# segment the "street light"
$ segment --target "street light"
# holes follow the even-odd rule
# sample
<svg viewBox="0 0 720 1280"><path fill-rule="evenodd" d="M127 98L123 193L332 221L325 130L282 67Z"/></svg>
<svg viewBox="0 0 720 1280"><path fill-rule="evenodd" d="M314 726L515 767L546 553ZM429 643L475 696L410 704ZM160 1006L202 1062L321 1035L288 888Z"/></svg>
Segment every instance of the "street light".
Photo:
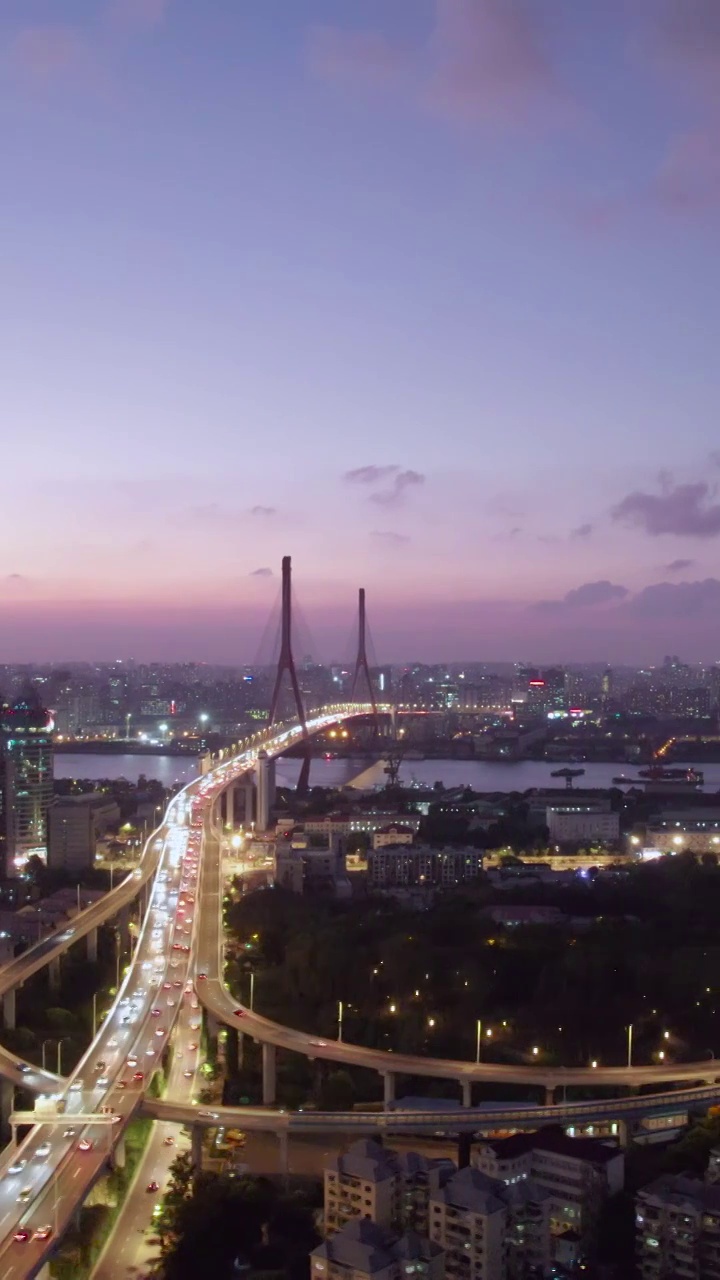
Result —
<svg viewBox="0 0 720 1280"><path fill-rule="evenodd" d="M476 1033L476 1063L480 1063L481 1057L482 1029L482 1020L477 1018Z"/></svg>
<svg viewBox="0 0 720 1280"><path fill-rule="evenodd" d="M70 1042L72 1038L67 1036L59 1039L57 1043L57 1072L58 1076L62 1076L61 1050L64 1043Z"/></svg>
<svg viewBox="0 0 720 1280"><path fill-rule="evenodd" d="M533 1056L538 1056L540 1051L538 1046L533 1046L532 1051Z"/></svg>
<svg viewBox="0 0 720 1280"><path fill-rule="evenodd" d="M250 976L250 1001L249 1006L251 1013L254 1008L254 984L255 976L254 971L251 971Z"/></svg>
<svg viewBox="0 0 720 1280"><path fill-rule="evenodd" d="M343 1035L343 1004L342 1000L338 1000L337 1034L338 1041L342 1041Z"/></svg>
<svg viewBox="0 0 720 1280"><path fill-rule="evenodd" d="M631 1069L632 1065L633 1039L633 1024L629 1024L627 1028L627 1067Z"/></svg>

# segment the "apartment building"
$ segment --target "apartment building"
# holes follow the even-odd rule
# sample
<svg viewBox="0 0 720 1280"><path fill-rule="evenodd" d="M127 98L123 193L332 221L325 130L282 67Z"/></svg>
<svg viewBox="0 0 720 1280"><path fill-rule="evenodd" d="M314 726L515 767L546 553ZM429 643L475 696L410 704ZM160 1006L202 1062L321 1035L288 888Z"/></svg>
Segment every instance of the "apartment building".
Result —
<svg viewBox="0 0 720 1280"><path fill-rule="evenodd" d="M635 1203L636 1251L637 1274L644 1280L674 1280L677 1276L685 1280L720 1280L720 1185L685 1175L666 1174L637 1192Z"/></svg>
<svg viewBox="0 0 720 1280"><path fill-rule="evenodd" d="M516 1280L534 1272L543 1276L551 1266L552 1252L549 1203L552 1194L529 1178L510 1185L490 1177L476 1168L468 1167L461 1170L430 1196L430 1239L445 1251L445 1275L450 1280Z"/></svg>
<svg viewBox="0 0 720 1280"><path fill-rule="evenodd" d="M326 1233L337 1231L354 1218L368 1219L382 1227L427 1232L429 1217L429 1197L456 1169L449 1160L431 1160L413 1152L398 1154L371 1140L361 1140L352 1144L347 1152L330 1160L324 1170L324 1205Z"/></svg>
<svg viewBox="0 0 720 1280"><path fill-rule="evenodd" d="M577 1235L581 1251L591 1254L601 1211L606 1200L622 1190L624 1183L624 1154L615 1143L592 1138L569 1138L560 1127L550 1126L537 1132L519 1133L503 1139L486 1140L478 1144L473 1157L473 1165L483 1173L508 1185L515 1185L529 1179L548 1192L549 1231L557 1241L569 1231Z"/></svg>
<svg viewBox="0 0 720 1280"><path fill-rule="evenodd" d="M363 1219L353 1219L312 1251L310 1257L312 1280L411 1280L444 1280L445 1273L443 1249L428 1239L413 1232L398 1236L376 1223Z"/></svg>
<svg viewBox="0 0 720 1280"><path fill-rule="evenodd" d="M461 849L449 848L438 850L426 846L392 845L371 850L368 855L368 885L377 889L403 886L450 887L477 878L483 870L483 856L481 851L470 847Z"/></svg>

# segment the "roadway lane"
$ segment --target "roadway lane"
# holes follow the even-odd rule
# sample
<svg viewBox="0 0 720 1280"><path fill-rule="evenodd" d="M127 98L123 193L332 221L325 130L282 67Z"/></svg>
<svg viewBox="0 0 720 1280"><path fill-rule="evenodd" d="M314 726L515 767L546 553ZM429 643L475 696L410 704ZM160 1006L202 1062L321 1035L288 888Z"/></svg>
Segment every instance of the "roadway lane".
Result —
<svg viewBox="0 0 720 1280"><path fill-rule="evenodd" d="M177 1125L166 1122L154 1124L147 1146L112 1232L92 1274L92 1280L113 1280L142 1272L157 1254L157 1248L148 1242L153 1238L152 1225L153 1208L159 1203L168 1180L169 1167L179 1153L189 1150L190 1140ZM194 998L185 997L172 1037L173 1060L166 1090L172 1097L191 1105L198 1087L199 1055L188 1046L196 1042L201 1031L201 1012ZM156 1193L148 1193L147 1188L154 1181L160 1188Z"/></svg>

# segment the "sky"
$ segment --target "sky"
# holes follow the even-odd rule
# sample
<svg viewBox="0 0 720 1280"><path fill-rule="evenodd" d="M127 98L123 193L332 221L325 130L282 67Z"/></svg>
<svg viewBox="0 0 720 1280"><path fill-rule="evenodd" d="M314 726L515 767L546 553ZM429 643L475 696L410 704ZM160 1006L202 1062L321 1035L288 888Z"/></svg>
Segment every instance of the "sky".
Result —
<svg viewBox="0 0 720 1280"><path fill-rule="evenodd" d="M720 660L720 4L711 0L370 0L4 0L0 12L0 456L4 536L0 542L0 661L134 658L254 662L278 595L281 556L292 554L295 592L321 660L347 654L358 586L365 586L375 651L381 662L475 660L656 662L672 651L691 661Z"/></svg>

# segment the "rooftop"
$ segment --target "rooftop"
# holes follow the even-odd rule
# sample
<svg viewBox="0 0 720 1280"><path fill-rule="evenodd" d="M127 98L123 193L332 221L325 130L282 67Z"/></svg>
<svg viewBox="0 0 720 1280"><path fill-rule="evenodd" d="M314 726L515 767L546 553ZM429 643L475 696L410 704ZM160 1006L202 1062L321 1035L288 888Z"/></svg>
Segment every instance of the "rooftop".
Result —
<svg viewBox="0 0 720 1280"><path fill-rule="evenodd" d="M479 1149L490 1148L499 1160L510 1160L515 1159L533 1150L541 1150L596 1164L607 1164L621 1154L617 1146L599 1139L567 1136L560 1126L548 1126L535 1132L517 1133L506 1138L488 1139L479 1144Z"/></svg>

